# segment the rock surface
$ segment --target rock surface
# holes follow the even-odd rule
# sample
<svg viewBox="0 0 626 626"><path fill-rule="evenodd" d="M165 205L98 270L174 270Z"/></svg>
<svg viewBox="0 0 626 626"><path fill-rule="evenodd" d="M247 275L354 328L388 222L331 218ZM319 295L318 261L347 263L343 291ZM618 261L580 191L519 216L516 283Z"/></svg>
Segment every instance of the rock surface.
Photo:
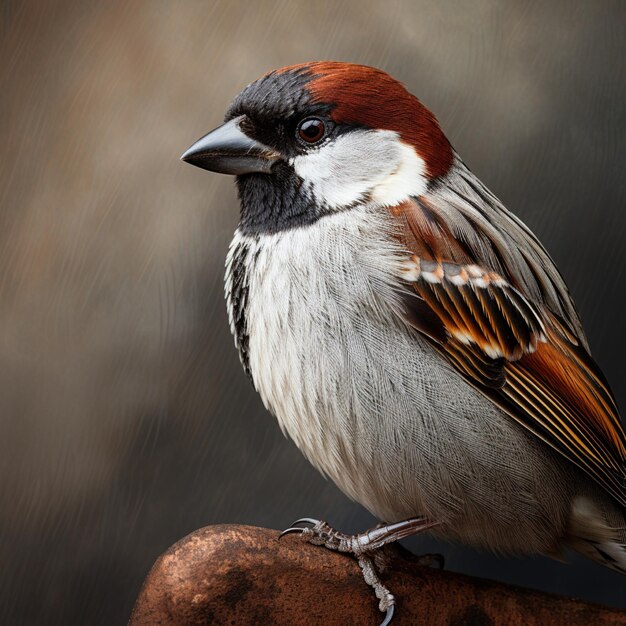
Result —
<svg viewBox="0 0 626 626"><path fill-rule="evenodd" d="M347 626L352 625L378 625L382 618L372 591L364 582L358 564L350 557L305 543L295 534L277 541L279 531L253 527L221 525L203 528L185 537L169 549L156 561L145 582L134 607L129 626L190 626L243 624L288 626L299 625ZM621 611L422 566L406 551L398 550L386 579L398 601L392 626L413 625L436 626L526 626L565 625L626 626L626 615Z"/></svg>

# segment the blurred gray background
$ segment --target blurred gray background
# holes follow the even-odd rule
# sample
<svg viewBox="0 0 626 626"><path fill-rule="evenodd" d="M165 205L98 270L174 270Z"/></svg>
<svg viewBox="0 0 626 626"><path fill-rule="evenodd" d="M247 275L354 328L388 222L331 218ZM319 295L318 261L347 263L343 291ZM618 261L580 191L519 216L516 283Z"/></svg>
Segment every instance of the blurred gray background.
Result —
<svg viewBox="0 0 626 626"><path fill-rule="evenodd" d="M0 312L0 624L125 624L144 576L159 553L187 533L210 523L231 522L282 528L301 515L319 516L348 531L362 530L373 522L370 516L312 470L266 412L241 369L228 329L222 292L223 260L239 214L232 180L184 165L178 157L193 141L219 123L230 99L245 85L272 68L315 59L347 60L379 66L405 82L437 115L453 144L478 176L541 237L565 275L581 311L595 356L612 384L621 407L626 406L623 306L625 267L626 4L622 1L347 1L102 2L79 0L72 2L3 1L0 5ZM444 552L449 568L626 608L626 579L573 555L569 566L544 559L502 559L421 538L408 544L414 550Z"/></svg>

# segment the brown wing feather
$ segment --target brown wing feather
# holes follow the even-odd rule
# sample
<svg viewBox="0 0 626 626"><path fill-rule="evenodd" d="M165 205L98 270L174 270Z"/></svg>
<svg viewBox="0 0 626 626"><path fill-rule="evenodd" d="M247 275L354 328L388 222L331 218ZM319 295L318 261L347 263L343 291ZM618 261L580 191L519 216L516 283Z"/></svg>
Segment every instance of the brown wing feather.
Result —
<svg viewBox="0 0 626 626"><path fill-rule="evenodd" d="M535 305L513 284L513 280L481 266L481 255L473 253L470 245L459 242L435 208L424 201L416 201L391 209L400 225L400 239L412 254L403 268L402 277L413 296L406 297L407 321L430 339L458 370L515 419L589 474L622 504L626 506L626 437L622 428L614 398L600 370L584 347L584 339L574 334L579 320L568 323L540 303ZM516 285L523 285L523 280L515 280Z"/></svg>

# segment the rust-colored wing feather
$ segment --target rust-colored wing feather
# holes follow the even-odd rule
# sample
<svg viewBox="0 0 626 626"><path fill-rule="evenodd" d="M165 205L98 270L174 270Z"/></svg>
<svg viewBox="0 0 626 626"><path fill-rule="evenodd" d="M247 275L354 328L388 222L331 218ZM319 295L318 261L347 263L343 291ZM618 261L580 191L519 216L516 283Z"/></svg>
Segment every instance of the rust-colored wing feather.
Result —
<svg viewBox="0 0 626 626"><path fill-rule="evenodd" d="M562 318L563 309L573 310L564 285L529 285L529 281L547 281L546 277L532 270L533 257L528 257L529 271L520 276L510 269L502 250L512 242L457 237L459 223L450 225L434 204L421 199L391 209L399 226L399 238L409 253L402 269L402 279L406 286L406 321L429 338L460 372L510 415L590 475L620 503L626 506L626 440L613 396L602 374L588 352L578 317L567 319ZM554 293L562 308L557 312L545 301ZM546 298L535 302L529 293L547 293Z"/></svg>

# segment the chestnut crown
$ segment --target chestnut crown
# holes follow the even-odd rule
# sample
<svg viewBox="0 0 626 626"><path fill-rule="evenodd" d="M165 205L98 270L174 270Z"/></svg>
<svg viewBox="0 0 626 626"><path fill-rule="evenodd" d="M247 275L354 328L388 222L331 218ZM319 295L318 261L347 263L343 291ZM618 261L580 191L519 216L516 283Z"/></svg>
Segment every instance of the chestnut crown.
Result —
<svg viewBox="0 0 626 626"><path fill-rule="evenodd" d="M268 73L246 87L234 100L226 113L225 124L199 140L181 158L207 170L236 175L242 209L240 227L257 232L272 232L309 224L330 213L363 205L391 206L424 193L430 184L448 174L454 159L453 150L432 113L399 82L381 70L361 65L326 61L290 66Z"/></svg>

